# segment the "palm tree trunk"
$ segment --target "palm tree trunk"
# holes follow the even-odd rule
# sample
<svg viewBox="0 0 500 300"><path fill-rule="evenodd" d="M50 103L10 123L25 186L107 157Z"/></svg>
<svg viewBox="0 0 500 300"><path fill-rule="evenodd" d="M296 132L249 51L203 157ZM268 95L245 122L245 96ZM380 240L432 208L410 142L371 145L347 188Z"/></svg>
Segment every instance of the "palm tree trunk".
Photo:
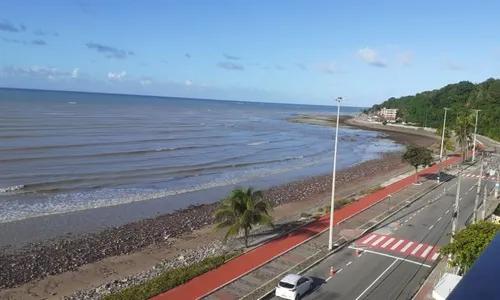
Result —
<svg viewBox="0 0 500 300"><path fill-rule="evenodd" d="M248 248L248 230L246 227L244 230L244 234L245 248Z"/></svg>
<svg viewBox="0 0 500 300"><path fill-rule="evenodd" d="M415 183L418 183L418 167L419 166L415 167Z"/></svg>

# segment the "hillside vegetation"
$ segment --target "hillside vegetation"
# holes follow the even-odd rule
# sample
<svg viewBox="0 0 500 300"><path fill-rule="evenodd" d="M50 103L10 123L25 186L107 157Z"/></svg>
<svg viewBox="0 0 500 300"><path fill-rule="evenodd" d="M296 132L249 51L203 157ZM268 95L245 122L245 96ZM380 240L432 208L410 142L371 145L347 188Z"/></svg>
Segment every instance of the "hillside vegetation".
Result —
<svg viewBox="0 0 500 300"><path fill-rule="evenodd" d="M447 115L447 126L454 127L455 124L460 123L460 117L470 116L471 121L475 122L475 115L474 110L479 109L478 127L477 132L480 134L485 135L496 140L500 140L500 80L491 78L481 83L476 84L466 81L448 85L440 89L431 91L422 92L412 96L406 96L398 98L391 98L379 105L374 105L371 110L377 110L383 107L399 109L398 115L405 121L420 124L418 125L436 128L441 128L443 123L444 107L452 108Z"/></svg>

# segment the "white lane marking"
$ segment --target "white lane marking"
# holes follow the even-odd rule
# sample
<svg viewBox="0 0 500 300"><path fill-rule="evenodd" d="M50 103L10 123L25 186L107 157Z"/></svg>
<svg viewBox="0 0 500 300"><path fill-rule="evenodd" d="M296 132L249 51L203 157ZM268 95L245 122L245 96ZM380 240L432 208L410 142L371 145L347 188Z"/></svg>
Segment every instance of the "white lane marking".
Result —
<svg viewBox="0 0 500 300"><path fill-rule="evenodd" d="M411 255L415 255L419 249L424 245L422 244L421 244L417 245L417 246L411 253Z"/></svg>
<svg viewBox="0 0 500 300"><path fill-rule="evenodd" d="M444 213L447 214L448 214L450 210L449 209Z"/></svg>
<svg viewBox="0 0 500 300"><path fill-rule="evenodd" d="M409 221L410 220L408 219L403 222L405 223Z"/></svg>
<svg viewBox="0 0 500 300"><path fill-rule="evenodd" d="M435 226L433 225L431 225L428 230L433 230L431 229Z"/></svg>
<svg viewBox="0 0 500 300"><path fill-rule="evenodd" d="M364 254L363 253L364 252L359 253L358 257L360 257Z"/></svg>
<svg viewBox="0 0 500 300"><path fill-rule="evenodd" d="M383 240L387 237L384 236L381 236L379 239L372 243L372 246L376 246L377 245Z"/></svg>
<svg viewBox="0 0 500 300"><path fill-rule="evenodd" d="M325 280L327 283L332 277L331 276L326 279Z"/></svg>
<svg viewBox="0 0 500 300"><path fill-rule="evenodd" d="M358 300L361 299L364 294L381 278L393 267L398 260L397 259L393 261L389 267L384 270L367 288L354 300Z"/></svg>
<svg viewBox="0 0 500 300"><path fill-rule="evenodd" d="M376 237L378 236L374 234L372 235L362 242L362 244L366 244Z"/></svg>
<svg viewBox="0 0 500 300"><path fill-rule="evenodd" d="M387 257L392 258L405 262L411 263L416 265L423 266L429 268L431 268L431 266L427 264L425 264L421 262L416 261L404 258L402 258L392 255L384 253L374 251L366 249L364 252L373 254Z"/></svg>
<svg viewBox="0 0 500 300"><path fill-rule="evenodd" d="M400 245L400 244L404 242L404 240L399 240L399 241L389 249L394 250Z"/></svg>
<svg viewBox="0 0 500 300"><path fill-rule="evenodd" d="M439 217L437 220L438 223L442 218L443 217Z"/></svg>
<svg viewBox="0 0 500 300"><path fill-rule="evenodd" d="M403 249L402 248L400 252L404 252L408 250L407 249L413 244L413 242L409 242Z"/></svg>
<svg viewBox="0 0 500 300"><path fill-rule="evenodd" d="M440 254L439 253L435 253L432 257L432 258L430 259L435 260L439 257Z"/></svg>
<svg viewBox="0 0 500 300"><path fill-rule="evenodd" d="M411 216L407 219L409 220L414 216Z"/></svg>
<svg viewBox="0 0 500 300"><path fill-rule="evenodd" d="M429 253L432 249L434 247L432 246L428 246L421 255L421 257L425 258Z"/></svg>
<svg viewBox="0 0 500 300"><path fill-rule="evenodd" d="M340 273L343 269L342 268L338 270L337 269L336 273Z"/></svg>
<svg viewBox="0 0 500 300"><path fill-rule="evenodd" d="M346 265L346 267L350 265L352 262L353 261L349 261Z"/></svg>
<svg viewBox="0 0 500 300"><path fill-rule="evenodd" d="M381 248L385 248L386 247L396 239L394 238L392 238L390 239L384 243L381 247Z"/></svg>

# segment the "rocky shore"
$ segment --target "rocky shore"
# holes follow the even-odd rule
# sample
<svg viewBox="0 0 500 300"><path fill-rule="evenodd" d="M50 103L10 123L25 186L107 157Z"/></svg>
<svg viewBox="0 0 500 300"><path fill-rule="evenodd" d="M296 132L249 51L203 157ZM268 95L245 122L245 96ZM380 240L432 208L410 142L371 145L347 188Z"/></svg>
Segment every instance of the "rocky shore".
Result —
<svg viewBox="0 0 500 300"><path fill-rule="evenodd" d="M0 289L11 288L35 280L41 279L47 276L74 270L83 265L101 260L107 257L127 254L154 244L169 244L169 238L179 238L183 235L210 225L214 222L212 215L218 205L217 204L192 206L180 211L108 229L91 234L72 236L42 243L34 243L12 251L8 249L0 249L0 268L6 276L0 276ZM265 197L277 205L314 198L327 193L331 190L331 176L324 175L310 178L275 187L265 191ZM337 173L336 186L340 187L348 184L354 184L358 180L378 175L401 163L400 153L390 153L379 159L365 162L341 171Z"/></svg>

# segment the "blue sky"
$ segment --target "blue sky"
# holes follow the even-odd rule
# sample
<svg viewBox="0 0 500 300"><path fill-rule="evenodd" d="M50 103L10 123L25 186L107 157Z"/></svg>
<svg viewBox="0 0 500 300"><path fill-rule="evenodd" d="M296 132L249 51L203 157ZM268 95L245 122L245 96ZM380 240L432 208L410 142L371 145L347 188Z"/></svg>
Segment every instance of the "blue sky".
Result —
<svg viewBox="0 0 500 300"><path fill-rule="evenodd" d="M463 80L478 82L500 74L500 41L498 37L500 0L483 0L477 3L463 0L448 1L381 1L209 0L17 0L2 2L0 13L0 86L206 98L315 104L328 104L337 96L347 97L351 106L365 106L380 102L390 97L412 94Z"/></svg>

